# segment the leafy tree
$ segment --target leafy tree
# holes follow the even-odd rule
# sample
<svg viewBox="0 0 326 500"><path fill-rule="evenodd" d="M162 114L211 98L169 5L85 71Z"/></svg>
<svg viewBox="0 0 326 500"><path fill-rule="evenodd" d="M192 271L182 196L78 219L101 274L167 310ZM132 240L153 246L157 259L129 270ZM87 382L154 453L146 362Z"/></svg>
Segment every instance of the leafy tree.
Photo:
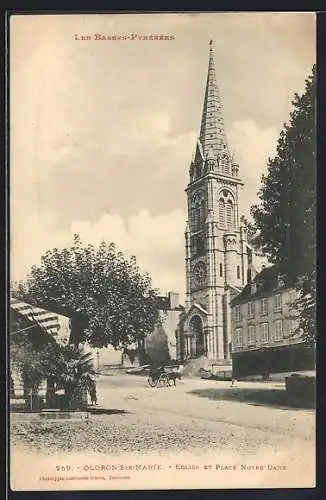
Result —
<svg viewBox="0 0 326 500"><path fill-rule="evenodd" d="M30 326L26 329L26 322L15 321L15 333L11 336L10 349L10 358L12 370L16 371L21 374L24 390L24 396L27 401L31 394L37 394L42 381L52 375L56 368L60 347L39 331L39 327L35 326L31 329ZM19 330L19 326L25 327Z"/></svg>
<svg viewBox="0 0 326 500"><path fill-rule="evenodd" d="M17 286L14 295L18 298L56 312L68 314L72 319L72 340L76 345L87 340L92 347L98 348L110 345L116 348L126 347L136 340L142 348L146 334L152 331L155 325L161 321L157 305L157 291L152 288L150 276L140 272L135 257L128 259L114 245L102 242L97 249L92 245L84 246L79 236L75 234L72 246L61 250L56 248L45 253L39 267L34 266L26 282Z"/></svg>
<svg viewBox="0 0 326 500"><path fill-rule="evenodd" d="M92 391L96 385L95 376L96 378L96 372L94 368L93 352L87 352L82 346L67 345L60 348L60 356L57 361L55 370L53 376L56 387L64 389L66 405L69 408L83 406L87 406L87 393Z"/></svg>
<svg viewBox="0 0 326 500"><path fill-rule="evenodd" d="M94 369L93 356L91 352L86 352L81 346L77 347L72 345L62 346L58 344L42 331L36 325L33 329L18 331L11 337L10 350L11 366L21 375L24 387L24 395L27 402L29 402L30 394L36 395L42 381L47 380L47 402L51 407L56 389L64 389L65 395L65 406L69 408L79 406L87 403L87 394L96 386L95 379L96 373Z"/></svg>
<svg viewBox="0 0 326 500"><path fill-rule="evenodd" d="M290 115L289 123L285 124L278 140L276 157L268 160L268 173L262 177L262 185L258 194L261 203L252 207L251 213L256 231L255 242L269 257L272 262L279 263L281 271L291 286L295 286L300 292L300 298L296 305L300 311L301 321L299 326L302 330L306 341L314 343L316 331L315 307L316 301L316 139L316 68L314 65L312 73L307 79L304 93L300 96L296 93L292 103L294 108Z"/></svg>
<svg viewBox="0 0 326 500"><path fill-rule="evenodd" d="M122 365L126 359L126 357L133 366L137 356L138 350L137 348L132 348L126 347L123 349L122 356Z"/></svg>

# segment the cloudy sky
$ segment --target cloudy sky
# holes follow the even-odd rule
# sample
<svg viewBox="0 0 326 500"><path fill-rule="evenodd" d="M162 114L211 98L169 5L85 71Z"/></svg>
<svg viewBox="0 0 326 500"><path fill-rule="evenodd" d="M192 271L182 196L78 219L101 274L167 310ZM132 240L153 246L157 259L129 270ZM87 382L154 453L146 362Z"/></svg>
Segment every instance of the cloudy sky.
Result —
<svg viewBox="0 0 326 500"><path fill-rule="evenodd" d="M223 105L228 141L235 151L240 164L240 174L245 183L240 202L245 215L256 200L256 192L269 155L273 155L278 135L291 110L291 100L295 92L301 93L315 59L315 18L313 14L260 13L230 14L210 14L15 16L11 19L10 91L11 95L11 276L13 280L24 279L32 264L38 264L44 250L71 244L73 233L79 232L84 242L114 241L123 250L136 256L142 268L151 273L154 284L164 292L174 290L183 294L185 287L184 254L184 232L186 216L186 186L189 165L199 131L208 64L209 38L214 40L217 78ZM134 40L94 41L95 33L106 35L137 35ZM173 35L174 40L141 40L141 35ZM92 40L78 40L87 34Z"/></svg>

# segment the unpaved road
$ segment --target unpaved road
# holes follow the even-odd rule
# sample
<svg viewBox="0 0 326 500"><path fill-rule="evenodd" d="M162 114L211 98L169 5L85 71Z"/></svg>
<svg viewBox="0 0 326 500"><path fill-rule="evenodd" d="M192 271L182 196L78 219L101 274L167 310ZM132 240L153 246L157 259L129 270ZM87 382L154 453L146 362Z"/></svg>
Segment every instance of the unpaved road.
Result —
<svg viewBox="0 0 326 500"><path fill-rule="evenodd" d="M187 378L175 387L149 388L145 377L124 375L101 376L98 380L98 405L88 420L52 420L44 421L20 418L18 414L11 424L11 456L12 470L16 470L15 477L18 483L22 462L30 480L30 489L61 487L111 489L117 486L108 482L110 471L96 483L78 481L74 483L70 481L39 483L40 474L52 478L56 473L55 464L68 466L77 474L84 474L88 467L100 467L104 464L126 464L133 467L137 464L156 464L163 469L153 472L131 473L127 483L121 482L121 487L140 489L173 487L177 488L292 487L310 487L314 485L315 465L315 448L314 441L315 414L313 410L293 409L284 407L284 388L281 384L239 383L238 388L231 388L229 382L218 382ZM23 487L26 481L22 478Z"/></svg>
<svg viewBox="0 0 326 500"><path fill-rule="evenodd" d="M291 409L284 406L284 388L282 384L272 383L239 383L237 388L231 388L229 382L220 382L197 379L185 379L174 387L152 388L148 386L146 377L127 375L103 376L98 378L98 406L89 421L74 421L16 422L13 426L13 442L47 453L62 452L72 453L90 450L118 455L122 452L162 454L184 452L197 454L214 453L238 453L248 456L263 452L270 453L287 452L295 444L302 452L310 455L314 453L315 412L311 410Z"/></svg>

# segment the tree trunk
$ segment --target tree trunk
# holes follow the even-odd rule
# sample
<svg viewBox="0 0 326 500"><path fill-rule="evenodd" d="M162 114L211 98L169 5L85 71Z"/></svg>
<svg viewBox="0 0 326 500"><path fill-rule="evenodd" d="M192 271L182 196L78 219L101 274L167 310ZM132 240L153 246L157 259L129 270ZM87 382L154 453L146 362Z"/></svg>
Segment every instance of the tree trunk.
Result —
<svg viewBox="0 0 326 500"><path fill-rule="evenodd" d="M138 347L139 363L140 365L144 364L145 360L145 340L144 338L140 338L139 340L138 338Z"/></svg>
<svg viewBox="0 0 326 500"><path fill-rule="evenodd" d="M51 408L55 407L55 385L54 380L52 377L48 377L47 380L46 400L46 403L47 407Z"/></svg>
<svg viewBox="0 0 326 500"><path fill-rule="evenodd" d="M87 399L87 390L83 388L73 387L68 387L65 391L66 398L67 402L67 409L71 410L86 409L87 407L88 400Z"/></svg>

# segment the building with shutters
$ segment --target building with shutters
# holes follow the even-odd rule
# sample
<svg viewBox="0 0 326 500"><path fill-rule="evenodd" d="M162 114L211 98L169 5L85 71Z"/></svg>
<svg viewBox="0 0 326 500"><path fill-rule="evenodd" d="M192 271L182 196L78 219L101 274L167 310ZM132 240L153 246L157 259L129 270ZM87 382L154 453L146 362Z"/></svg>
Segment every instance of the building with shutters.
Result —
<svg viewBox="0 0 326 500"><path fill-rule="evenodd" d="M314 349L305 345L299 326L298 311L293 307L298 296L298 292L286 284L278 271L277 265L263 269L231 302L232 334L231 354L233 363L233 374L238 378L253 376L258 376L267 379L270 374L291 372L296 371L314 370L315 366Z"/></svg>

